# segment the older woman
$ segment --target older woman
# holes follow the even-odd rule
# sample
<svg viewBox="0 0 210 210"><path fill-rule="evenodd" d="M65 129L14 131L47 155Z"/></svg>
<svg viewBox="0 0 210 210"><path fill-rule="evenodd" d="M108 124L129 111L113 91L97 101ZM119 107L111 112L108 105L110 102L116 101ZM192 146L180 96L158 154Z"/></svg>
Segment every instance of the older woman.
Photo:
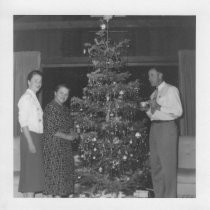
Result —
<svg viewBox="0 0 210 210"><path fill-rule="evenodd" d="M45 176L44 187L44 194L56 197L68 196L74 192L74 162L71 141L78 138L78 134L72 131L73 124L70 115L70 110L63 104L67 101L69 94L69 88L65 84L61 84L56 87L54 94L54 99L46 107L44 111L44 129L43 142L44 172Z"/></svg>
<svg viewBox="0 0 210 210"><path fill-rule="evenodd" d="M18 103L19 113L19 122L21 127L20 148L21 165L19 187L18 191L24 193L24 197L35 197L35 193L41 192L43 189L43 176L42 163L41 140L41 135L43 132L43 112L39 102L37 98L36 93L40 90L42 83L42 72L35 70L30 72L27 78L28 85L28 89L26 91L21 97Z"/></svg>

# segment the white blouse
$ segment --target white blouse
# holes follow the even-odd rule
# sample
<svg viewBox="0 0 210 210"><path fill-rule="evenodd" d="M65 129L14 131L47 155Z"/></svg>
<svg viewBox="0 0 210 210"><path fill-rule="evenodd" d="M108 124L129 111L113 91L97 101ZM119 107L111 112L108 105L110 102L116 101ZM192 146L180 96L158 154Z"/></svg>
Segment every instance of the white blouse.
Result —
<svg viewBox="0 0 210 210"><path fill-rule="evenodd" d="M38 133L43 133L43 111L37 98L35 94L32 90L28 89L26 91L21 97L18 103L19 113L19 121L21 128L28 126L29 130Z"/></svg>
<svg viewBox="0 0 210 210"><path fill-rule="evenodd" d="M161 106L160 111L158 110L155 111L154 114L152 114L150 108L147 113L147 114L153 122L153 120L174 120L181 116L183 112L180 97L179 92L177 88L176 87L166 83L167 82L162 82L158 87L158 91L156 100L159 105ZM151 98L152 100L155 96L155 90L151 96Z"/></svg>

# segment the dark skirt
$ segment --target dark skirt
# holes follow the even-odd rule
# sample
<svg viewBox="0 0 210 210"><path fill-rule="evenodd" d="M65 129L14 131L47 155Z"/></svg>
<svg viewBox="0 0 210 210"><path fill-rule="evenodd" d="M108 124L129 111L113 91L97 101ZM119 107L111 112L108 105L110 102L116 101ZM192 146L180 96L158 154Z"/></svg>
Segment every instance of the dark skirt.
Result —
<svg viewBox="0 0 210 210"><path fill-rule="evenodd" d="M30 192L38 193L43 191L43 181L44 179L42 163L42 150L41 152L42 147L41 142L41 138L42 134L38 134L30 131L31 136L36 149L36 153L33 154L29 152L28 145L27 141L23 133L21 134L20 141L20 160L21 165L20 174L19 187L18 191L23 193Z"/></svg>

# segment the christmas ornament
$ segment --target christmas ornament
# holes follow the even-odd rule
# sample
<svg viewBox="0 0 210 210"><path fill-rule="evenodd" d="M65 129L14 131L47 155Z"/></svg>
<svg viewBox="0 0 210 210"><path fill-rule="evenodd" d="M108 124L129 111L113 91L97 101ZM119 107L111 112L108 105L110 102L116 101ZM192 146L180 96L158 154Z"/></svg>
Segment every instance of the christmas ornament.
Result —
<svg viewBox="0 0 210 210"><path fill-rule="evenodd" d="M92 62L94 66L98 65L99 62L95 60L92 61Z"/></svg>
<svg viewBox="0 0 210 210"><path fill-rule="evenodd" d="M112 113L110 113L110 116L113 117L115 115Z"/></svg>
<svg viewBox="0 0 210 210"><path fill-rule="evenodd" d="M122 90L118 93L121 95L125 94L124 93L124 91Z"/></svg>
<svg viewBox="0 0 210 210"><path fill-rule="evenodd" d="M141 136L141 135L138 131L135 135L136 138L140 138Z"/></svg>
<svg viewBox="0 0 210 210"><path fill-rule="evenodd" d="M140 169L138 172L138 175L142 175L143 173L142 169L141 171Z"/></svg>
<svg viewBox="0 0 210 210"><path fill-rule="evenodd" d="M113 140L114 145L115 144L118 144L120 141L118 137L115 137Z"/></svg>
<svg viewBox="0 0 210 210"><path fill-rule="evenodd" d="M79 133L81 132L80 127L77 123L76 128L76 132Z"/></svg>
<svg viewBox="0 0 210 210"><path fill-rule="evenodd" d="M123 160L127 160L127 156L125 154L123 157Z"/></svg>
<svg viewBox="0 0 210 210"><path fill-rule="evenodd" d="M102 30L106 29L106 24L101 24L100 26Z"/></svg>

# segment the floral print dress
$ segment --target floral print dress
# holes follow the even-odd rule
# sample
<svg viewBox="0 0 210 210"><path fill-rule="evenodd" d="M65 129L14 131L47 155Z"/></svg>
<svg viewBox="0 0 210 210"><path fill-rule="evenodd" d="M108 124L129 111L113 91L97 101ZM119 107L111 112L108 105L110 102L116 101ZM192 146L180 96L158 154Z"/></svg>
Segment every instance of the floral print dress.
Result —
<svg viewBox="0 0 210 210"><path fill-rule="evenodd" d="M65 133L69 133L73 123L72 123L70 115L70 111L67 107L60 105L54 100L47 105L44 111L44 123L43 146L44 172L44 194L48 195L52 195L67 196L74 192L74 162L71 141L67 140L54 136L54 134L58 131Z"/></svg>

